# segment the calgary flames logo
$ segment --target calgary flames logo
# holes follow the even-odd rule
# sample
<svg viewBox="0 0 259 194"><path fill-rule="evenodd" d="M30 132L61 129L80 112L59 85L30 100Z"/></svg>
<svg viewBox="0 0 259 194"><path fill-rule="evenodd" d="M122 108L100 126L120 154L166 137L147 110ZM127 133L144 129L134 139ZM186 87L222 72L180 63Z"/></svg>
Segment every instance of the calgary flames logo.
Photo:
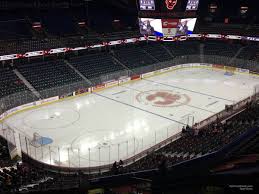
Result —
<svg viewBox="0 0 259 194"><path fill-rule="evenodd" d="M165 0L166 5L167 9L172 10L173 10L177 3L177 0Z"/></svg>
<svg viewBox="0 0 259 194"><path fill-rule="evenodd" d="M137 101L142 104L147 105L149 105L157 107L176 107L188 104L190 101L190 97L185 94L176 93L172 91L168 90L149 90L151 91L147 91L139 93L136 97Z"/></svg>
<svg viewBox="0 0 259 194"><path fill-rule="evenodd" d="M180 100L181 96L162 91L159 91L149 95L146 97L146 101L147 100L154 103L155 105L162 106L169 105L174 103L178 100Z"/></svg>

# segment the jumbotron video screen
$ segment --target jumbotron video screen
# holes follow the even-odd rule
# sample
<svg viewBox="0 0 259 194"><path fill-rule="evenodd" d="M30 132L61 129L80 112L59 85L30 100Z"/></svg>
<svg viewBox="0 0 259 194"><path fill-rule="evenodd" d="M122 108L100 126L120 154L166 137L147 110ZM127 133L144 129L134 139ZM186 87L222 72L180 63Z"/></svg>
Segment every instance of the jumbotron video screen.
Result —
<svg viewBox="0 0 259 194"><path fill-rule="evenodd" d="M177 12L194 11L198 9L199 1L200 0L139 0L139 10L142 11L152 11L165 12L172 11Z"/></svg>
<svg viewBox="0 0 259 194"><path fill-rule="evenodd" d="M171 37L183 35L192 34L196 23L197 18L193 18L175 19L170 19L172 18L166 19L146 18L139 18L139 22L140 32L143 35L151 36L164 37Z"/></svg>

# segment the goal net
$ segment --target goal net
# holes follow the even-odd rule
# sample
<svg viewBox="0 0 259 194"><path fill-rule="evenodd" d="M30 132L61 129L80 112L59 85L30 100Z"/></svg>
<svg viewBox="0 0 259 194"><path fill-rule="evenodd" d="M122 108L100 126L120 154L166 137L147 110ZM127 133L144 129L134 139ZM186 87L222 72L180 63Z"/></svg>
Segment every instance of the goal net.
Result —
<svg viewBox="0 0 259 194"><path fill-rule="evenodd" d="M31 143L31 145L37 148L42 146L43 144L43 140L42 135L41 137L38 133L34 132L36 133L33 133L33 138L30 143Z"/></svg>
<svg viewBox="0 0 259 194"><path fill-rule="evenodd" d="M179 122L178 126L178 130L182 129L182 128L187 126L187 124L190 128L191 127L193 126L195 121L194 120L194 116L191 114L184 116Z"/></svg>

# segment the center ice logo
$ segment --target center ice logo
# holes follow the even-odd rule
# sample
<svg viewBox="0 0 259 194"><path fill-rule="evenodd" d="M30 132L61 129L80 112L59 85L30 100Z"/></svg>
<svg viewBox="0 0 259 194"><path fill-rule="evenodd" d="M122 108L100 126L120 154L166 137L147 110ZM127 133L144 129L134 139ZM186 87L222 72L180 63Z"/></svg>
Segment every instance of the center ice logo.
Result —
<svg viewBox="0 0 259 194"><path fill-rule="evenodd" d="M175 92L168 90L158 90L160 91L154 90L150 90L152 91L147 91L139 93L136 97L137 101L143 104L147 105L151 105L157 107L175 107L185 105L189 103L190 102L190 98L188 95L184 94L175 93Z"/></svg>

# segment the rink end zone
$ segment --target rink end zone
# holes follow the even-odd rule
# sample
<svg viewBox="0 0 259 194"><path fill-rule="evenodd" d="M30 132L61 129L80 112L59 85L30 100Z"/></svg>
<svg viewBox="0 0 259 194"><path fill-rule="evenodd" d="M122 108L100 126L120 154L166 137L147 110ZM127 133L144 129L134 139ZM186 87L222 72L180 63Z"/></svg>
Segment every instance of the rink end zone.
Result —
<svg viewBox="0 0 259 194"><path fill-rule="evenodd" d="M12 113L4 118L2 119L0 119L0 123L2 123L7 119L17 114L19 114L26 111L40 108L44 106L47 106L55 103L59 103L63 101L70 100L71 100L78 97L85 96L90 94L92 93L87 92L85 93L79 94L75 96L72 96L56 100L51 102L47 102L43 104L37 105L30 107L22 109Z"/></svg>

